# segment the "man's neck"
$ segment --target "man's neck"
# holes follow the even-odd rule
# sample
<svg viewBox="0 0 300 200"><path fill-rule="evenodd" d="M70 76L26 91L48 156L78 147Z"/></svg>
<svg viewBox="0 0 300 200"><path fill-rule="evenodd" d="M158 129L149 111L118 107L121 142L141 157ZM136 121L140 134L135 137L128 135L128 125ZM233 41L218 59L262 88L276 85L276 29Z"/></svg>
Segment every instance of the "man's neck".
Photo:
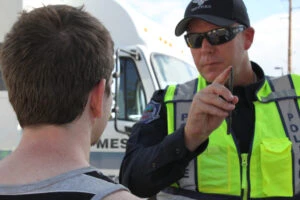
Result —
<svg viewBox="0 0 300 200"><path fill-rule="evenodd" d="M40 126L36 127L24 128L23 135L19 145L14 152L0 163L0 184L24 184L46 179L66 172L72 170L84 167L89 166L89 155L90 141L88 132L82 132L84 128L77 128L76 132L74 127Z"/></svg>

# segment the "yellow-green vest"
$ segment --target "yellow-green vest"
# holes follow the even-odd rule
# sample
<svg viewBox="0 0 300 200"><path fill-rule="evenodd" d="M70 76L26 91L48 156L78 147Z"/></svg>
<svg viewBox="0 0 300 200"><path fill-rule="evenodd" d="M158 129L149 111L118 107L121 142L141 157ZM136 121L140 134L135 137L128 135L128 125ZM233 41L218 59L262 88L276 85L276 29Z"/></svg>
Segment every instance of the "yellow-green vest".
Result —
<svg viewBox="0 0 300 200"><path fill-rule="evenodd" d="M291 89L285 89L282 82L278 82L277 87L283 87L281 91L273 92L274 88L269 79L265 81L261 88L257 91L257 97L258 101L254 101L255 119L254 137L249 154L241 154L238 149L233 134L226 134L227 130L227 126L226 119L209 137L209 143L205 151L192 161L187 168L187 174L172 186L207 194L219 194L248 199L275 197L290 197L300 193L300 143L299 116L300 76L294 75L289 75L284 78L283 84L290 84ZM206 81L200 75L198 79L179 85L170 85L167 89L164 101L167 107L168 133L170 134L186 122L188 111L193 97L196 92L206 87ZM280 101L286 101L288 105L283 105L282 110L278 109ZM295 113L299 115L294 117Z"/></svg>

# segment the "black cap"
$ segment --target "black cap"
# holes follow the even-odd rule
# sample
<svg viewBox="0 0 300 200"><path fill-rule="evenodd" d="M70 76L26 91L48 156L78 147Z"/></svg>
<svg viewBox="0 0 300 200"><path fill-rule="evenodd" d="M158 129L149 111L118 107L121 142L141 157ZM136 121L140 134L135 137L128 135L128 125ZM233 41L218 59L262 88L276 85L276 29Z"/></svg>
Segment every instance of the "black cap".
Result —
<svg viewBox="0 0 300 200"><path fill-rule="evenodd" d="M249 27L250 23L246 7L243 0L192 0L187 7L185 11L184 17L177 25L175 29L175 36L179 36L186 31L188 25L191 19L197 18L219 26L224 27L229 26L235 23L239 23Z"/></svg>

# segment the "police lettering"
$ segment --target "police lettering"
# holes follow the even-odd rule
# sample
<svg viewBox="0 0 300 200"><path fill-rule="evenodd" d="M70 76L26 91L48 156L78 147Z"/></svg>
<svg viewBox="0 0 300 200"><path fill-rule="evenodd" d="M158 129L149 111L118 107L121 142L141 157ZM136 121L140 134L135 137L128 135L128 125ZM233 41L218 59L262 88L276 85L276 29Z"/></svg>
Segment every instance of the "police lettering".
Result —
<svg viewBox="0 0 300 200"><path fill-rule="evenodd" d="M187 117L188 117L188 113L185 113L181 114L181 119L182 121L186 121Z"/></svg>
<svg viewBox="0 0 300 200"><path fill-rule="evenodd" d="M287 115L290 122L293 117L294 119L294 117L292 113L288 113Z"/></svg>
<svg viewBox="0 0 300 200"><path fill-rule="evenodd" d="M291 131L294 132L298 132L299 129L297 125L293 124L291 124L290 127Z"/></svg>
<svg viewBox="0 0 300 200"><path fill-rule="evenodd" d="M300 143L300 139L296 138L298 137L294 135L293 137L295 142L298 143Z"/></svg>
<svg viewBox="0 0 300 200"><path fill-rule="evenodd" d="M293 121L294 115L292 113L288 113L287 116L289 120L290 123L291 121L291 124L289 124L289 127L291 131L295 133L299 131L299 127L295 124L293 124L292 119ZM295 139L298 143L299 140L297 140L296 136Z"/></svg>

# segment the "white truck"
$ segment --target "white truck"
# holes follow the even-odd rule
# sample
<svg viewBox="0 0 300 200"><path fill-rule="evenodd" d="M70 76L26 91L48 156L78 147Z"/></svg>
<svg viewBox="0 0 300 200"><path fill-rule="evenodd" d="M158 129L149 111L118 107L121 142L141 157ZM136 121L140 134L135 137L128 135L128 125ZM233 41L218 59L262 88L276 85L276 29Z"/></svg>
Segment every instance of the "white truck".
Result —
<svg viewBox="0 0 300 200"><path fill-rule="evenodd" d="M112 116L103 135L97 144L91 147L90 161L92 165L100 169L104 174L108 175L115 180L118 180L119 168L123 158L129 134L133 124L139 120L146 105L155 90L162 89L168 84L173 83L180 83L197 77L198 73L195 67L190 64L188 48L181 46L183 45L176 46L175 36L164 33L161 27L130 8L121 0L84 0L85 10L89 12L101 21L107 28L111 34L115 44L115 58L116 62L114 74L114 101L113 110L118 112L112 112ZM6 91L1 91L0 114L0 159L12 151L14 147L18 144L22 131L19 127L15 116L8 102ZM4 116L7 120L5 124L1 122Z"/></svg>

